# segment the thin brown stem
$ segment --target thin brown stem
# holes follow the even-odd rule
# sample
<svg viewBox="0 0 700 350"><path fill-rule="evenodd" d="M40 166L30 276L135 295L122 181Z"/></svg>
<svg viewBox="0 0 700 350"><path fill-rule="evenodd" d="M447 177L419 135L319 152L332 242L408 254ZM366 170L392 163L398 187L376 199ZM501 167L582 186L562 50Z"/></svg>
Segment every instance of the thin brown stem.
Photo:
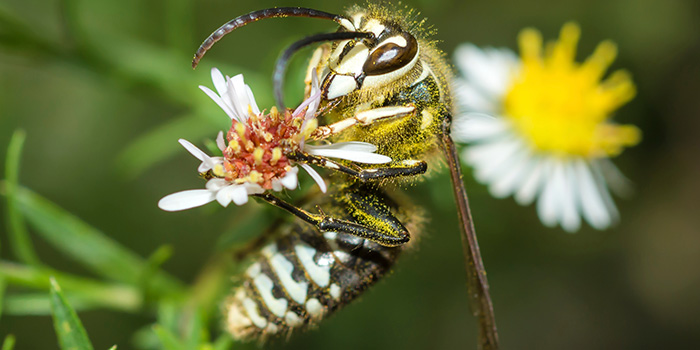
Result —
<svg viewBox="0 0 700 350"><path fill-rule="evenodd" d="M442 138L443 150L447 160L454 191L462 232L461 238L463 249L468 280L469 297L473 315L478 318L479 328L479 348L485 350L496 350L500 347L494 313L485 269L482 260L469 206L466 190L462 179L461 168L456 149L449 132L449 125L444 130Z"/></svg>

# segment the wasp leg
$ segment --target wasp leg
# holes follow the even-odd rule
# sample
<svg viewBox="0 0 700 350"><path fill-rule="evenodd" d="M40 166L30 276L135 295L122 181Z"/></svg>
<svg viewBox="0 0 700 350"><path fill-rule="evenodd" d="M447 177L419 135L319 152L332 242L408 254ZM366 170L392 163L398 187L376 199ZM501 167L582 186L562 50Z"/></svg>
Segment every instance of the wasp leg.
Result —
<svg viewBox="0 0 700 350"><path fill-rule="evenodd" d="M345 192L341 199L348 206L348 210L355 221L339 219L324 213L314 214L284 201L269 193L258 194L254 195L294 215L324 232L337 232L349 234L375 242L383 246L394 247L407 243L410 239L410 234L400 221L393 215L383 200L370 191L350 191Z"/></svg>
<svg viewBox="0 0 700 350"><path fill-rule="evenodd" d="M341 172L349 175L362 181L375 180L388 178L401 177L420 175L427 171L427 162L419 160L403 160L390 165L386 167L373 168L369 169L354 169L332 160L325 157L312 155L305 153L292 153L287 156L293 160L316 165L324 168Z"/></svg>
<svg viewBox="0 0 700 350"><path fill-rule="evenodd" d="M366 126L379 121L396 118L405 117L411 115L417 108L412 104L404 106L389 106L376 108L360 112L351 118L345 119L329 125L320 126L311 134L311 138L318 140L337 134L353 126L358 125Z"/></svg>

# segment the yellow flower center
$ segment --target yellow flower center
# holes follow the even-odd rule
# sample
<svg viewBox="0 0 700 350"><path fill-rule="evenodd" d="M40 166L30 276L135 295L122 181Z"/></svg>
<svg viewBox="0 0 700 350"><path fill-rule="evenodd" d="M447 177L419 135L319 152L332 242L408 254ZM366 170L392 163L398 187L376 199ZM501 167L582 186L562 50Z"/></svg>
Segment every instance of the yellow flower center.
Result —
<svg viewBox="0 0 700 350"><path fill-rule="evenodd" d="M524 29L519 36L522 66L505 96L505 115L513 121L516 129L538 150L563 155L578 155L588 157L615 156L624 148L638 144L641 132L633 125L618 125L608 121L612 112L633 98L635 94L635 87L628 73L624 71L616 71L604 80L600 80L616 55L616 45L609 41L601 42L591 56L581 64L575 62L576 48L581 30L575 23L566 23L561 31L559 40L548 44L543 57L541 33L533 29Z"/></svg>

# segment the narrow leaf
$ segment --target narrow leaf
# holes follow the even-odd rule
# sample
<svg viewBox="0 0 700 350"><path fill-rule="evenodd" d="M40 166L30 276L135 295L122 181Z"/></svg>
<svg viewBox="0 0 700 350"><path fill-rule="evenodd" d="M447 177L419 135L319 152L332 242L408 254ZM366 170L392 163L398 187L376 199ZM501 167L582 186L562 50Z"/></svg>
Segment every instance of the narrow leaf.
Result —
<svg viewBox="0 0 700 350"><path fill-rule="evenodd" d="M51 278L51 287L50 298L54 322L54 327L62 350L94 350L86 332L76 314L66 300L58 284L55 279Z"/></svg>
<svg viewBox="0 0 700 350"><path fill-rule="evenodd" d="M45 293L25 293L21 294L8 295L5 300L5 313L9 315L18 316L25 316L29 315L38 316L47 316L52 314L51 297ZM75 311L80 311L92 308L91 307L90 302L82 298L70 295L66 295L66 298Z"/></svg>
<svg viewBox="0 0 700 350"><path fill-rule="evenodd" d="M213 345L213 350L228 350L230 349L232 344L233 344L233 340L229 334L227 333L222 333L217 339Z"/></svg>
<svg viewBox="0 0 700 350"><path fill-rule="evenodd" d="M142 289L145 290L148 296L151 292L149 288L151 284L150 282L155 274L157 273L161 265L171 257L173 253L173 248L169 245L164 245L159 247L156 251L154 251L148 259L145 267L141 274L141 281Z"/></svg>
<svg viewBox="0 0 700 350"><path fill-rule="evenodd" d="M180 340L171 332L167 329L159 325L156 325L152 328L158 337L164 349L169 350L185 350L185 347L182 345Z"/></svg>
<svg viewBox="0 0 700 350"><path fill-rule="evenodd" d="M91 279L75 276L46 268L31 267L3 261L0 265L0 275L4 276L7 283L36 289L50 290L50 277L54 276L64 287L67 293L78 302L80 307L101 307L130 312L139 311L143 304L143 299L139 290L132 286L102 283ZM30 295L16 296L7 296L6 311L13 314L22 313L43 313L46 309L40 305L40 299Z"/></svg>
<svg viewBox="0 0 700 350"><path fill-rule="evenodd" d="M137 286L141 283L140 277L147 268L147 261L105 235L101 232L49 201L28 189L20 187L17 192L17 200L20 210L25 216L31 225L35 227L38 234L67 256L81 263L96 273L107 278ZM167 294L183 290L181 284L169 275L159 270L153 273L151 288L160 293Z"/></svg>
<svg viewBox="0 0 700 350"><path fill-rule="evenodd" d="M2 345L2 350L13 350L15 343L15 339L14 335L10 334L8 334L5 338Z"/></svg>
<svg viewBox="0 0 700 350"><path fill-rule="evenodd" d="M5 303L5 297L6 283L5 279L3 275L0 275L0 318L2 315L3 310L3 306Z"/></svg>
<svg viewBox="0 0 700 350"><path fill-rule="evenodd" d="M35 252L26 226L22 216L18 209L16 194L17 192L21 153L26 136L23 130L18 130L13 133L8 149L5 167L5 193L7 200L7 208L6 206L7 220L6 224L9 234L10 245L13 252L19 260L28 264L35 265L39 264L39 260Z"/></svg>

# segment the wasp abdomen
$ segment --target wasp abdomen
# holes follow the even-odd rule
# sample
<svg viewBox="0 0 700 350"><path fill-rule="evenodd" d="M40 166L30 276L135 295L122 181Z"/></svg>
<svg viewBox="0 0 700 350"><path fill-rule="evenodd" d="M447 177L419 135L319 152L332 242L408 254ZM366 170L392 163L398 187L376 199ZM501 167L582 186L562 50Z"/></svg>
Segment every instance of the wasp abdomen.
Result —
<svg viewBox="0 0 700 350"><path fill-rule="evenodd" d="M237 338L252 339L287 334L296 329L304 329L348 303L387 272L400 252L400 248L388 248L355 236L333 232L321 232L311 227L298 225L286 235L264 247L246 271L241 284L236 288L227 308L228 328Z"/></svg>

